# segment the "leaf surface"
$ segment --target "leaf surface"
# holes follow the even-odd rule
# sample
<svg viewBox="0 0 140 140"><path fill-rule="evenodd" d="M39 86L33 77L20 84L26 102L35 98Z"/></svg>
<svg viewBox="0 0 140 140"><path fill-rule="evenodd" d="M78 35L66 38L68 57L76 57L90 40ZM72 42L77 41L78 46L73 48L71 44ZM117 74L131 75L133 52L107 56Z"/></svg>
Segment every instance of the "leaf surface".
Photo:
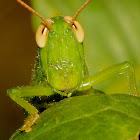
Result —
<svg viewBox="0 0 140 140"><path fill-rule="evenodd" d="M140 98L128 95L120 94L115 94L113 95L88 95L72 97L63 100L57 103L53 106L42 113L41 113L40 118L36 123L31 132L29 133L22 132L22 133L18 130L11 138L11 140L46 140L44 139L55 140L57 139L62 140L67 140L65 139L72 140L70 139L77 140L83 140L87 139L96 140L126 140L138 137L139 132L140 128Z"/></svg>

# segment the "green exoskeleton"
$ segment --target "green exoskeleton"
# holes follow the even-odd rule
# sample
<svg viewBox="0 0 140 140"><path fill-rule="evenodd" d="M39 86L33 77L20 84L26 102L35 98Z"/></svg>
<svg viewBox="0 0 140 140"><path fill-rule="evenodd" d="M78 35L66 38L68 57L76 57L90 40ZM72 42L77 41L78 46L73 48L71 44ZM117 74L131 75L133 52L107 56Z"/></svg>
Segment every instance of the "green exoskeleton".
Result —
<svg viewBox="0 0 140 140"><path fill-rule="evenodd" d="M50 19L46 19L26 4L20 0L16 0L18 2L30 11L42 19L43 21L39 26L36 35L36 41L39 47L38 51L37 62L36 62L34 78L32 84L29 86L17 88L12 88L7 91L10 98L26 110L31 116L27 117L21 129L22 131L29 132L31 131L31 127L39 117L39 112L36 107L35 107L29 102L25 100L27 97L42 96L51 96L57 93L58 94L64 96L70 97L74 92L79 91L85 91L91 89L91 87L110 78L119 75L117 74L127 73L129 82L129 90L130 94L137 96L138 94L136 87L134 71L133 66L128 62L121 63L108 68L92 76L89 77L87 67L85 63L83 42L84 38L84 32L81 25L76 19L78 15L81 11L91 0L87 0L76 13L73 17L68 16L62 17L55 17Z"/></svg>

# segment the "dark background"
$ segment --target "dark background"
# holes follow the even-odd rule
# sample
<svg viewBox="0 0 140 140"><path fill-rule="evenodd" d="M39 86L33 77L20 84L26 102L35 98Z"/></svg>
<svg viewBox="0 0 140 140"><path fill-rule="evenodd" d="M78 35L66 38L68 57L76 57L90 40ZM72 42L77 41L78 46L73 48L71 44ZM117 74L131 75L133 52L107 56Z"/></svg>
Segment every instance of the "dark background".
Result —
<svg viewBox="0 0 140 140"><path fill-rule="evenodd" d="M34 66L35 59L37 51L37 46L35 42L34 35L34 34L31 28L30 17L30 12L28 11L17 3L16 0L9 0L7 1L1 1L0 4L0 140L6 140L11 136L13 132L23 124L24 116L22 109L7 96L6 90L14 87L27 85L30 83L31 79L31 75L32 69ZM29 0L24 0L25 2L29 4Z"/></svg>

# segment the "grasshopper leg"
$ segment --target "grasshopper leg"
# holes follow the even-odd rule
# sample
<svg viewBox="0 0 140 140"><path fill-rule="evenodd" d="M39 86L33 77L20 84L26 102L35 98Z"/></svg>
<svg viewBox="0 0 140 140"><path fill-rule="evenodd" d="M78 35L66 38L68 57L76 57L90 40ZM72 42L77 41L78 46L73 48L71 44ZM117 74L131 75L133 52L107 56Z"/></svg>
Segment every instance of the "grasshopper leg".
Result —
<svg viewBox="0 0 140 140"><path fill-rule="evenodd" d="M127 75L128 80L129 84L128 83L129 87L128 86L129 90L129 93L132 95L138 96L139 95L137 91L135 77L134 69L132 65L128 62L124 62L124 63L117 64L102 71L97 73L96 74L89 77L85 79L79 87L78 90L79 91L87 90L88 89L95 85L96 85L110 78L117 76L117 75L126 73Z"/></svg>
<svg viewBox="0 0 140 140"><path fill-rule="evenodd" d="M7 92L8 96L14 101L26 110L30 115L30 116L26 118L24 124L21 129L21 130L26 132L30 132L32 128L31 127L39 117L38 110L32 105L24 99L23 98L23 97L36 96L49 96L54 94L54 93L51 87L49 86L43 87L45 86L28 86L26 87L22 87L9 89Z"/></svg>

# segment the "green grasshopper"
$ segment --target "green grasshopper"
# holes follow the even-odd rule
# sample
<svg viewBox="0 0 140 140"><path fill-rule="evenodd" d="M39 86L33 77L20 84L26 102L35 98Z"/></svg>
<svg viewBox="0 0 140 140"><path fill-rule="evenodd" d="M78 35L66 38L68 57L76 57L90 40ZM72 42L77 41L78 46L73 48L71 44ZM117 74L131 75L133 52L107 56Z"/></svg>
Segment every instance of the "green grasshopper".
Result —
<svg viewBox="0 0 140 140"><path fill-rule="evenodd" d="M29 86L14 88L7 90L8 96L14 101L26 110L30 115L30 116L26 118L24 124L21 128L21 130L27 132L31 132L32 126L39 117L39 113L38 109L25 99L30 98L36 96L53 96L54 94L58 94L62 96L66 96L68 97L72 96L75 92L79 91L83 91L92 90L92 86L100 83L110 78L119 75L117 74L127 73L129 82L129 91L131 95L139 96L136 87L134 71L133 66L128 62L121 63L108 68L94 75L89 76L88 71L85 60L83 43L84 37L84 32L81 25L76 19L78 15L91 0L88 0L81 6L73 17L68 16L62 17L55 17L50 19L46 19L21 0L17 0L20 4L36 15L44 21L39 25L36 34L36 40L38 47L39 45L37 60L35 68L35 72L33 81L31 85Z"/></svg>

